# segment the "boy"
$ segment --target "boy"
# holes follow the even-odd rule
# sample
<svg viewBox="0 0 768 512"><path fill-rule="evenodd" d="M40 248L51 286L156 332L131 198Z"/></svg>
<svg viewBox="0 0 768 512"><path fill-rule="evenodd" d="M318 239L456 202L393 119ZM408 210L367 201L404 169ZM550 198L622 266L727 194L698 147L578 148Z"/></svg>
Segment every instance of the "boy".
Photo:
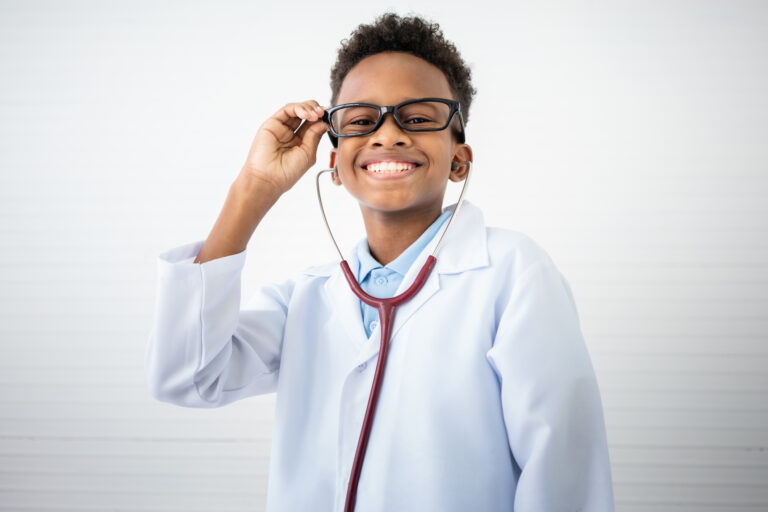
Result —
<svg viewBox="0 0 768 512"><path fill-rule="evenodd" d="M438 98L461 109L445 111L445 129L412 132L427 120L402 108L383 114L363 115L351 109L324 117L325 108L314 101L287 104L260 127L242 171L231 187L222 212L207 239L172 249L160 255L157 312L147 351L148 382L154 398L189 407L218 407L251 395L278 392L267 501L267 511L343 510L353 461L379 350L376 309L361 303L348 286L337 261L310 268L285 283L263 287L240 309L240 276L250 235L272 205L314 164L320 137L330 129L353 136L335 137L330 159L335 184L344 186L359 202L367 235L346 258L359 283L374 297L392 297L408 287L437 243L456 205L441 208L447 180L464 181L473 152L462 140L473 91L468 70L453 45L445 41L437 25L389 14L357 29L342 47L332 75L333 106L362 102L388 107L418 98ZM356 511L613 511L610 468L600 395L569 285L545 251L523 233L485 226L480 209L465 200L437 255L437 263L421 291L396 310L386 368L357 490Z"/></svg>

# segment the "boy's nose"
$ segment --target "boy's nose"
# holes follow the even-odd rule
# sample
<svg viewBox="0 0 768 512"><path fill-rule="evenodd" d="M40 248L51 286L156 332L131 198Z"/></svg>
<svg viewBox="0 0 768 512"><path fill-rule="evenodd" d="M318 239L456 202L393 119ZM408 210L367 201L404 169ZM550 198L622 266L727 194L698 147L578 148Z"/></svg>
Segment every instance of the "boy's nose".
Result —
<svg viewBox="0 0 768 512"><path fill-rule="evenodd" d="M410 138L408 132L400 127L395 120L393 114L389 112L383 115L382 123L376 131L371 134L370 143L376 145L402 145L410 143Z"/></svg>

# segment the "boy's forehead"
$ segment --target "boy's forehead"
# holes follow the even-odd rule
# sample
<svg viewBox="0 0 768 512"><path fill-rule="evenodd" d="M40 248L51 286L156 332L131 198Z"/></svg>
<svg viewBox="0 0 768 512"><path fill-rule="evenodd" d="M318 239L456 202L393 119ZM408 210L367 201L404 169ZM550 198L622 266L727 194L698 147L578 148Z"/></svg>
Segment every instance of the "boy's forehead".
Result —
<svg viewBox="0 0 768 512"><path fill-rule="evenodd" d="M438 68L425 60L408 53L398 52L383 52L365 58L355 65L344 78L339 93L337 103L366 102L381 104L395 104L411 98L428 97L454 98L444 73Z"/></svg>

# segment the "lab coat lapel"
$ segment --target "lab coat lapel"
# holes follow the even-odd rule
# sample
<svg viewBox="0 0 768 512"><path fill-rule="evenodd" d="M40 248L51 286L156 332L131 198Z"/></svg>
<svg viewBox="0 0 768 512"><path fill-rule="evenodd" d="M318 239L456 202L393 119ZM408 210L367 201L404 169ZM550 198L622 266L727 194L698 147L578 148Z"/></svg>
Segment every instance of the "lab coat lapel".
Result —
<svg viewBox="0 0 768 512"><path fill-rule="evenodd" d="M414 297L396 308L390 344L394 344L399 331L409 320L440 288L440 274L450 274L488 265L488 258L484 220L481 212L477 207L465 200L436 257L437 263L421 289ZM448 225L447 221L416 259L401 283L395 295L402 293L411 285L423 266L427 258L431 254ZM361 364L376 356L380 350L380 325L369 341L364 343L354 365ZM358 302L357 323L365 338ZM444 208L453 210L456 204ZM345 281L343 284L349 289ZM346 281L342 275L341 280ZM355 295L349 290L350 294Z"/></svg>
<svg viewBox="0 0 768 512"><path fill-rule="evenodd" d="M402 327L424 303L426 303L439 289L439 276L435 269L433 269L423 286L411 299L397 307L394 312L394 319L392 333L390 337L390 348L394 342L399 331ZM368 361L379 353L381 340L381 324L379 324L368 342L362 346L358 357L355 362L355 366ZM403 283L408 283L408 286L414 281L416 275L423 265L426 259L426 255L424 258L418 257L413 266L409 271ZM402 282L400 287L397 291L395 295L399 294L406 290L407 286L403 288ZM415 275L412 271L414 267L418 267Z"/></svg>
<svg viewBox="0 0 768 512"><path fill-rule="evenodd" d="M489 265L485 223L481 210L465 199L462 206L450 228L436 257L437 262L422 288L416 295L396 309L390 344L395 343L398 332L409 320L440 288L440 275L458 273ZM363 323L359 300L349 286L338 262L307 269L305 274L328 277L324 286L329 301L331 302L335 318L341 323L352 345L355 366L368 361L378 354L380 346L380 327L373 332L371 338L367 338ZM412 284L428 257L433 251L443 233L449 227L447 221L416 259L394 295L402 293ZM359 263L355 248L346 253L346 259L351 269L355 272ZM444 208L455 211L456 203Z"/></svg>
<svg viewBox="0 0 768 512"><path fill-rule="evenodd" d="M326 283L325 288L334 312L338 317L350 339L354 343L355 350L359 350L368 339L363 324L360 301L351 289L343 273L339 262L336 266L334 271ZM355 248L346 253L346 260L355 275L359 263Z"/></svg>

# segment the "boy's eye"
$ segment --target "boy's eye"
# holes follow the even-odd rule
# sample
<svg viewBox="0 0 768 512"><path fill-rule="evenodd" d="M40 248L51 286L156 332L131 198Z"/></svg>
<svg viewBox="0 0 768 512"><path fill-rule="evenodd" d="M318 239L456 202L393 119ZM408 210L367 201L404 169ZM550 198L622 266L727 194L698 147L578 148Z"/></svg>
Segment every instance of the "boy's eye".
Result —
<svg viewBox="0 0 768 512"><path fill-rule="evenodd" d="M405 123L410 124L430 123L432 120L424 117L413 117L413 118L406 120Z"/></svg>
<svg viewBox="0 0 768 512"><path fill-rule="evenodd" d="M403 124L414 130L423 130L438 129L445 125L450 115L451 111L450 106L442 102L430 101L418 101L405 104L399 108L398 115Z"/></svg>
<svg viewBox="0 0 768 512"><path fill-rule="evenodd" d="M375 124L379 114L378 110L373 108L362 106L353 106L349 107L345 107L335 111L330 117L331 124L339 133L348 133L353 134L368 130Z"/></svg>

